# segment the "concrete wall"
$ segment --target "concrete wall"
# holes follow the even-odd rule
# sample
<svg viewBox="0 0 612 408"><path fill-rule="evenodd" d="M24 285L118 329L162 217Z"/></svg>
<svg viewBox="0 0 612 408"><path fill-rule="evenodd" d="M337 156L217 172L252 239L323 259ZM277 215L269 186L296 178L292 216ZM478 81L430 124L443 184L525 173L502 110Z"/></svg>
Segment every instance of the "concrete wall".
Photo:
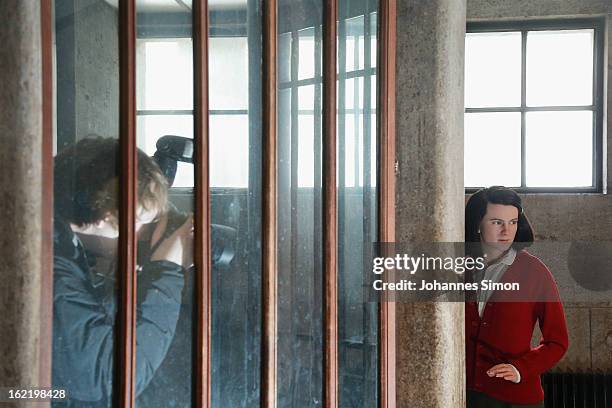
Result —
<svg viewBox="0 0 612 408"><path fill-rule="evenodd" d="M612 196L608 194L565 194L559 195L529 194L524 196L526 210L535 227L538 240L559 241L612 241ZM593 369L612 370L612 297L606 302L566 304L566 311L570 333L570 349L557 368L563 370L589 370ZM607 35L606 54L604 57L605 77L609 79L612 67L608 62L612 44L612 3L608 0L521 0L517 1L497 0L467 0L467 21L519 20L531 18L556 18L606 16ZM608 192L612 191L612 149L608 148L604 153L605 184ZM612 106L608 102L604 107L607 117L604 127L604 145L612 146ZM609 101L612 96L612 87L610 81L606 80L604 94Z"/></svg>
<svg viewBox="0 0 612 408"><path fill-rule="evenodd" d="M0 105L0 162L2 166L0 173L0 277L0 353L2 360L0 367L0 383L3 387L12 386L39 386L39 364L41 360L39 345L41 338L41 313L42 239L42 84L40 43L41 39L40 22L40 2L12 0L0 1L0 13L2 20L0 27ZM30 406L27 402L10 404L17 407Z"/></svg>
<svg viewBox="0 0 612 408"><path fill-rule="evenodd" d="M56 37L57 75L57 129L59 148L92 134L107 137L118 137L119 129L119 44L118 11L102 0L56 0Z"/></svg>
<svg viewBox="0 0 612 408"><path fill-rule="evenodd" d="M396 119L398 172L396 202L396 241L406 243L416 242L461 241L463 237L463 103L465 15L465 0L399 0L397 6L397 79L396 88L397 106ZM459 303L398 303L396 312L397 330L397 407L432 408L462 407L465 403L464 328L464 306Z"/></svg>
<svg viewBox="0 0 612 408"><path fill-rule="evenodd" d="M75 23L76 39L75 57L77 70L75 75L76 81L75 95L76 109L76 135L78 140L92 133L106 137L118 137L119 129L119 64L118 11L102 0L77 0L76 19Z"/></svg>

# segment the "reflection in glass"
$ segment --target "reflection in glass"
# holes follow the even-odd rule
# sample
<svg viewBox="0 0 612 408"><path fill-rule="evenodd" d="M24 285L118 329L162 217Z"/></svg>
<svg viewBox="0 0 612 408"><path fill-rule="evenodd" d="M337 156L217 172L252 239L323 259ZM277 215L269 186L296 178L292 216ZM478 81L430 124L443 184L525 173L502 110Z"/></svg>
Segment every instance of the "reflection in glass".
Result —
<svg viewBox="0 0 612 408"><path fill-rule="evenodd" d="M465 52L465 104L466 108L483 107L515 107L521 105L521 32L501 32L499 33L466 33Z"/></svg>
<svg viewBox="0 0 612 408"><path fill-rule="evenodd" d="M337 6L340 18L338 26L338 175L338 277L339 371L339 407L378 407L378 347L377 332L378 326L377 303L365 303L362 283L365 270L364 254L371 243L377 241L377 201L376 180L377 158L376 133L376 52L377 14L378 2L374 1L362 3L348 0L341 0Z"/></svg>
<svg viewBox="0 0 612 408"><path fill-rule="evenodd" d="M241 1L231 0L209 1L209 81L210 181L213 258L223 246L225 253L213 265L212 288L212 406L221 408L230 407L259 407L260 389L261 268L262 132L262 2L258 0Z"/></svg>
<svg viewBox="0 0 612 408"><path fill-rule="evenodd" d="M193 87L192 42L191 38L141 38L137 39L138 81L138 110L178 110L193 109ZM142 7L147 2L137 1L138 12L152 13L147 7ZM157 16L158 24L162 24L162 18ZM149 25L149 31L155 26ZM186 16L191 14L185 12Z"/></svg>
<svg viewBox="0 0 612 408"><path fill-rule="evenodd" d="M527 37L527 80L527 106L550 106L589 105L593 103L592 97L593 91L593 52L594 30L536 31L529 31Z"/></svg>
<svg viewBox="0 0 612 408"><path fill-rule="evenodd" d="M116 164L118 160L119 86L117 11L102 1L79 2L72 0L55 0L54 5L56 78L54 83L57 128L54 137L54 150L59 152L54 159L54 275L52 378L52 388L66 390L70 400L61 406L68 407L94 406L111 407L112 396L114 340L117 299L118 177Z"/></svg>
<svg viewBox="0 0 612 408"><path fill-rule="evenodd" d="M193 118L192 114L166 114L168 111L147 111L149 112L138 111L137 116L137 146L146 152L149 156L153 156L157 150L156 146L159 139L166 135L175 135L191 139L193 134ZM193 164L179 161L177 164L177 170L172 187L193 187L194 183Z"/></svg>
<svg viewBox="0 0 612 408"><path fill-rule="evenodd" d="M345 43L345 57L341 58L340 65L344 62L345 72L350 72L359 70L364 68L364 38L363 34L364 30L364 16L360 15L352 18L346 18L342 24L344 24L344 31L346 32Z"/></svg>
<svg viewBox="0 0 612 408"><path fill-rule="evenodd" d="M209 41L210 55L216 57L209 60L209 75L210 79L209 100L210 108L214 110L236 110L248 108L249 85L247 80L248 76L248 39L246 35L232 36L228 35L224 36L210 36ZM218 14L213 14L213 21ZM222 14L229 11L218 11ZM217 77L220 81L214 81Z"/></svg>
<svg viewBox="0 0 612 408"><path fill-rule="evenodd" d="M558 187L577 187L592 186L592 162L593 158L592 133L593 113L589 111L577 111L575 112L527 112L526 117L526 182L528 187ZM554 154L550 153L554 147Z"/></svg>
<svg viewBox="0 0 612 408"><path fill-rule="evenodd" d="M169 198L164 208L149 208L144 197L137 197L138 208L144 208L148 216L137 224L138 252L138 301L144 304L153 303L145 294L148 290L169 295L163 301L154 303L150 314L141 313L143 321L163 320L165 326L150 326L136 323L136 365L144 368L136 371L136 383L141 385L142 390L137 390L137 407L190 407L192 400L192 365L194 297L193 235L191 231L194 206L192 190L176 191L177 184L185 185L187 181L193 183L193 72L192 66L193 44L191 37L191 10L176 8L171 15L166 12L177 4L169 0L154 3L144 0L136 0L138 38L136 44L137 146L154 158L157 168L150 169L138 168L138 182L143 182L153 174L165 181L165 195ZM157 275L163 276L171 273L174 280L153 278ZM182 173L176 173L180 163ZM173 31L167 27L174 23Z"/></svg>
<svg viewBox="0 0 612 408"><path fill-rule="evenodd" d="M504 185L510 187L521 185L521 113L465 113L465 141L464 178L466 187L478 187L496 185Z"/></svg>
<svg viewBox="0 0 612 408"><path fill-rule="evenodd" d="M210 169L211 187L216 188L240 188L244 189L248 188L249 178L249 119L248 114L230 114L226 115L220 114L211 114L209 126L211 136L210 141L211 156L210 161Z"/></svg>
<svg viewBox="0 0 612 408"><path fill-rule="evenodd" d="M315 44L314 27L307 27L309 28L302 29L298 31L298 68L298 80L315 78L315 65L314 61L315 51Z"/></svg>
<svg viewBox="0 0 612 408"><path fill-rule="evenodd" d="M322 1L308 0L297 2L281 2L279 6L279 45L284 58L277 60L282 79L279 84L278 127L278 310L278 407L322 407L322 313L322 191L321 187L322 87L321 81L322 35Z"/></svg>

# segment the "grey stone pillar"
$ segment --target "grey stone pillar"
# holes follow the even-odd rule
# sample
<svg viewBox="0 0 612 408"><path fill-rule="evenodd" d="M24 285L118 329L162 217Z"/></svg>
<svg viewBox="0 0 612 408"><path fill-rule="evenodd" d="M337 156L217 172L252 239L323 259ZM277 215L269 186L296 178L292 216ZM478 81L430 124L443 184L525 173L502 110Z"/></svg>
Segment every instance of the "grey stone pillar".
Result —
<svg viewBox="0 0 612 408"><path fill-rule="evenodd" d="M398 0L397 34L397 159L400 163L397 181L397 242L450 242L463 240L464 210L463 159L464 41L466 18L466 0ZM416 408L459 408L465 405L464 342L464 311L462 303L397 303L397 406Z"/></svg>
<svg viewBox="0 0 612 408"><path fill-rule="evenodd" d="M42 114L40 1L4 0L0 2L0 14L2 21L0 28L0 114L0 308L0 353L2 360L0 367L0 386L39 386L39 348L41 326L40 315L41 283L41 262Z"/></svg>

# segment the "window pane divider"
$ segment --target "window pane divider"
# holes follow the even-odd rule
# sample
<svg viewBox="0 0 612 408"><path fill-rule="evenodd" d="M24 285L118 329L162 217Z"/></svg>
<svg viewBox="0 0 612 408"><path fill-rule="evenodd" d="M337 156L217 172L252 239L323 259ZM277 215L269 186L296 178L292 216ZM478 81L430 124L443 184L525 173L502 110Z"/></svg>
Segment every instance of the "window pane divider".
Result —
<svg viewBox="0 0 612 408"><path fill-rule="evenodd" d="M141 110L137 110L136 113L138 116L155 115L192 115L195 111L191 109L176 110L156 109L143 109Z"/></svg>
<svg viewBox="0 0 612 408"><path fill-rule="evenodd" d="M597 107L594 105L573 105L569 106L537 106L531 107L497 107L475 108L465 108L465 113L475 113L488 112L492 113L503 112L531 112L554 111L596 111Z"/></svg>
<svg viewBox="0 0 612 408"><path fill-rule="evenodd" d="M212 329L211 274L212 270L211 261L211 231L209 154L210 144L209 121L209 92L208 85L209 73L208 56L209 52L208 45L209 26L208 13L208 2L204 0L196 0L193 7L194 65L194 159L195 218L194 223L194 242L195 290L197 313L197 319L195 323L195 337L196 345L194 375L195 379L194 390L196 407L207 408L211 406L211 337Z"/></svg>
<svg viewBox="0 0 612 408"><path fill-rule="evenodd" d="M116 368L114 382L114 399L121 408L132 408L135 404L136 327L135 323L136 313L136 253L137 247L135 225L137 190L136 109L135 56L136 23L135 0L124 0L119 2L120 92L119 118L120 122L121 170L119 221L119 295L117 312L118 320L115 341Z"/></svg>
<svg viewBox="0 0 612 408"><path fill-rule="evenodd" d="M380 110L377 133L380 161L378 173L380 179L378 190L379 205L378 209L379 227L378 233L380 242L395 242L395 181L396 169L395 148L396 144L395 135L395 114L396 110L395 83L396 49L396 23L397 7L396 0L380 0L380 12L378 30L379 49L377 66L379 70L378 81L378 101L377 106ZM380 408L396 408L396 360L395 303L383 297L379 304L379 323L380 399Z"/></svg>
<svg viewBox="0 0 612 408"><path fill-rule="evenodd" d="M191 115L195 112L192 110L137 110L135 115L139 116L172 115ZM249 113L248 109L219 109L215 110L208 110L209 115L246 115Z"/></svg>
<svg viewBox="0 0 612 408"><path fill-rule="evenodd" d="M42 176L43 180L41 193L43 205L41 209L41 228L42 232L41 251L41 266L42 270L41 279L40 324L39 361L39 386L50 387L51 383L53 320L53 236L54 232L53 219L53 168L53 69L53 6L51 0L40 0L41 28L42 116Z"/></svg>
<svg viewBox="0 0 612 408"><path fill-rule="evenodd" d="M281 89L286 89L291 88L297 86L297 87L309 85L313 85L322 81L321 77L316 78L318 77L314 77L280 82L279 87ZM341 72L337 73L337 78L344 79L349 79L362 77L366 75L376 75L376 67L372 67L368 69L363 69L345 72Z"/></svg>
<svg viewBox="0 0 612 408"><path fill-rule="evenodd" d="M332 0L324 2L323 36L323 188L323 268L324 296L323 300L324 346L323 399L325 408L338 408L338 298L337 289L338 279L337 256L338 245L337 232L337 188L336 165L337 138L336 131L337 113L336 100L337 58L337 0Z"/></svg>
<svg viewBox="0 0 612 408"><path fill-rule="evenodd" d="M277 75L277 58L278 6L276 0L269 0L264 2L263 44L263 135L262 226L262 327L261 389L260 400L262 408L276 408L277 402L277 382L278 294L277 287L278 277L277 254L277 198L278 180L277 157L278 132L277 115L278 80Z"/></svg>

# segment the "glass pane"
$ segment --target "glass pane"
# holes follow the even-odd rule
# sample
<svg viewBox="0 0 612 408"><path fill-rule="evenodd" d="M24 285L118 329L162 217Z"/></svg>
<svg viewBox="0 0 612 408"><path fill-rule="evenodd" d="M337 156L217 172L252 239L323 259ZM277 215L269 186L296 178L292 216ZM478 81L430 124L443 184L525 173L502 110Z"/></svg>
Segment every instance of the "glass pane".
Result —
<svg viewBox="0 0 612 408"><path fill-rule="evenodd" d="M314 27L308 27L308 28L300 30L298 32L299 39L298 44L299 55L298 56L299 60L297 69L298 69L298 80L314 78L315 74L315 48ZM281 60L279 66L284 66Z"/></svg>
<svg viewBox="0 0 612 408"><path fill-rule="evenodd" d="M192 38L139 38L136 43L138 64L137 73L138 90L137 95L137 110L158 110L162 109L183 110L193 108L193 89L192 85L193 75L192 52ZM138 12L151 13L148 3L144 0L137 0L137 6ZM155 27L150 24L146 27L152 31ZM161 25L162 18L157 21Z"/></svg>
<svg viewBox="0 0 612 408"><path fill-rule="evenodd" d="M298 87L298 109L301 111L311 111L314 109L314 105L315 85L306 85Z"/></svg>
<svg viewBox="0 0 612 408"><path fill-rule="evenodd" d="M527 106L535 106L589 105L593 103L593 52L594 30L565 30L563 31L533 31L528 33L527 42Z"/></svg>
<svg viewBox="0 0 612 408"><path fill-rule="evenodd" d="M279 61L289 61L291 57L291 44L292 44L290 31L279 35L278 44L278 55ZM291 81L291 64L278 64L277 68L278 72L278 78L279 82L284 83Z"/></svg>
<svg viewBox="0 0 612 408"><path fill-rule="evenodd" d="M520 186L521 182L521 113L465 113L465 143L464 178L466 187L487 187L493 185Z"/></svg>
<svg viewBox="0 0 612 408"><path fill-rule="evenodd" d="M174 135L182 137L192 138L193 134L193 117L191 114L185 115L180 114L172 115L150 113L152 114L137 114L137 146L151 156L155 154L157 141L162 137L166 135Z"/></svg>
<svg viewBox="0 0 612 408"><path fill-rule="evenodd" d="M593 113L589 111L578 111L574 112L528 112L526 118L526 181L528 187L577 187L592 186L593 154Z"/></svg>
<svg viewBox="0 0 612 408"><path fill-rule="evenodd" d="M67 390L70 406L110 406L113 396L113 383L117 297L118 188L121 188L117 171L119 164L119 114L118 17L117 10L102 2L79 2L71 0L56 0L54 4L56 77L54 86L57 126L54 141L57 154L54 160L54 227L52 381L53 388Z"/></svg>
<svg viewBox="0 0 612 408"><path fill-rule="evenodd" d="M193 118L192 114L186 115L177 114L175 115L155 114L155 111L148 114L137 114L137 146L146 152L149 156L153 156L157 150L156 144L161 137L168 135L178 136L191 139L193 136ZM173 183L171 187L194 187L193 164L179 161Z"/></svg>
<svg viewBox="0 0 612 408"><path fill-rule="evenodd" d="M346 41L346 51L345 56L346 72L364 69L364 15L354 17L346 19L345 26L345 34L344 41ZM372 41L370 38L370 47L372 47Z"/></svg>
<svg viewBox="0 0 612 408"><path fill-rule="evenodd" d="M210 87L210 180L213 264L212 287L212 406L216 408L235 407L259 407L260 389L261 327L261 271L262 133L262 0L220 0L209 3L209 60L212 64L209 79Z"/></svg>
<svg viewBox="0 0 612 408"><path fill-rule="evenodd" d="M378 21L376 12L372 12L370 15L370 64L371 67L377 67L377 52L378 50L377 43ZM375 82L373 82L372 86L375 86Z"/></svg>
<svg viewBox="0 0 612 408"><path fill-rule="evenodd" d="M299 136L298 155L298 187L312 189L314 186L314 139L313 141L314 118L314 114L300 114L298 118L298 132Z"/></svg>
<svg viewBox="0 0 612 408"><path fill-rule="evenodd" d="M377 45L375 36L377 29L374 10L378 8L378 2L363 3L346 0L340 0L338 6L340 18L338 34L339 55L346 53L346 58L340 57L338 89L339 100L338 125L338 256L339 280L338 284L339 366L340 407L378 407L378 354L378 330L377 303L364 303L363 283L362 278L365 274L363 256L369 246L377 240L377 203L376 180L377 157L376 134L376 78L371 68ZM360 70L355 78L345 79L345 73L355 69ZM352 13L346 20L342 16ZM369 10L363 7L369 3Z"/></svg>
<svg viewBox="0 0 612 408"><path fill-rule="evenodd" d="M193 184L193 99L193 42L191 38L191 12L186 9L175 9L174 19L164 12L172 9L176 3L169 0L152 3L146 0L136 0L138 33L136 62L137 72L137 146L144 152L139 158L137 209L140 216L136 221L138 242L137 261L139 266L136 341L136 398L136 406L143 407L189 406L192 398L192 364L194 296L193 236L192 232L194 204L193 189L177 192L176 185L183 184L186 177ZM179 163L183 165L180 183L175 183Z"/></svg>
<svg viewBox="0 0 612 408"><path fill-rule="evenodd" d="M249 114L242 115L211 115L209 125L211 138L210 143L211 154L210 155L210 179L211 187L216 188L234 188L247 189L249 184Z"/></svg>
<svg viewBox="0 0 612 408"><path fill-rule="evenodd" d="M209 95L209 106L211 110L239 110L248 108L248 99L249 91L247 77L248 79L248 40L246 35L232 37L221 37L211 36L209 40L209 54L216 57L209 60L209 82L210 86ZM223 78L223 81L214 81L213 78Z"/></svg>
<svg viewBox="0 0 612 408"><path fill-rule="evenodd" d="M500 33L466 33L465 52L465 107L511 107L520 106L521 102L521 32L502 32Z"/></svg>
<svg viewBox="0 0 612 408"><path fill-rule="evenodd" d="M278 60L279 71L291 74L279 91L278 124L278 255L278 406L291 408L318 407L322 406L322 255L321 124L322 119L321 110L322 91L321 80L322 36L321 28L323 3L317 0L308 0L297 2L283 2L283 12L279 14L279 41L291 40L288 46L289 54ZM304 80L308 85L298 86L298 80Z"/></svg>

